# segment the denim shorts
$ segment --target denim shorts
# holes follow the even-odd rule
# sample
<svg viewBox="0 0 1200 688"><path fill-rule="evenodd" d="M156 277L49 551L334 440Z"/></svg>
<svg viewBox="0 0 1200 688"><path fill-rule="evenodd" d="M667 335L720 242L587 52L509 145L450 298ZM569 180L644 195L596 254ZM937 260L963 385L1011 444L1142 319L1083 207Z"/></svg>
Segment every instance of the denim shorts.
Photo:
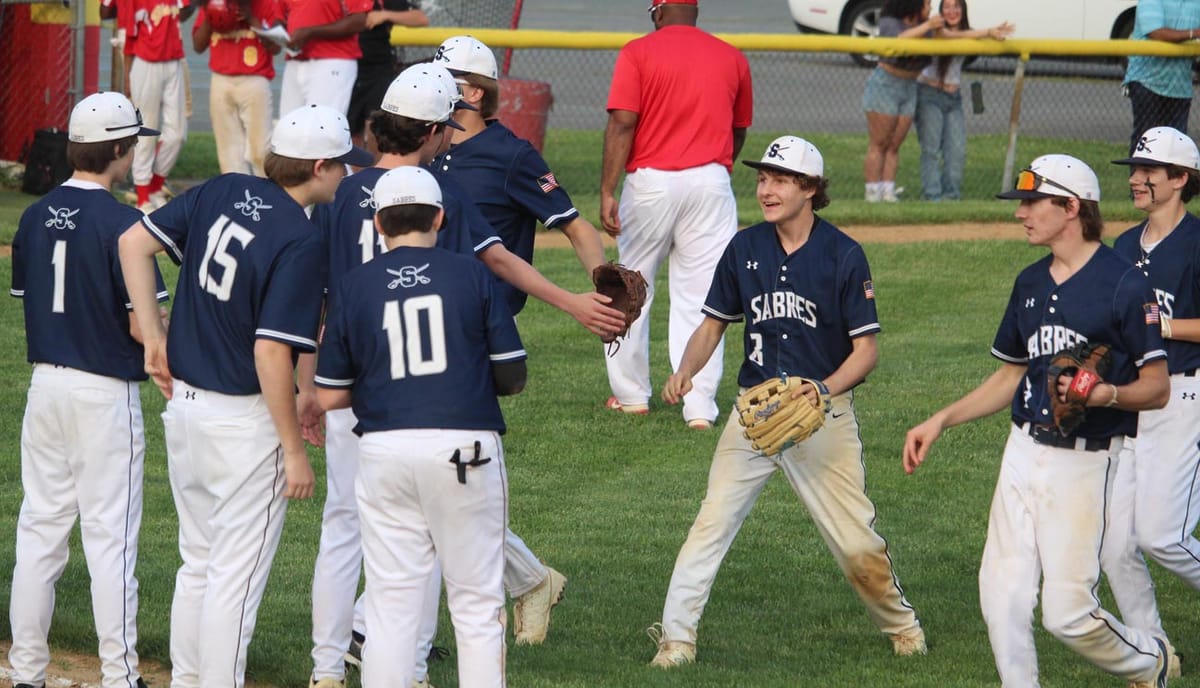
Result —
<svg viewBox="0 0 1200 688"><path fill-rule="evenodd" d="M917 93L917 81L913 79L902 79L891 74L880 67L876 67L867 80L863 96L863 110L867 112L875 112L893 116L913 117L916 109Z"/></svg>

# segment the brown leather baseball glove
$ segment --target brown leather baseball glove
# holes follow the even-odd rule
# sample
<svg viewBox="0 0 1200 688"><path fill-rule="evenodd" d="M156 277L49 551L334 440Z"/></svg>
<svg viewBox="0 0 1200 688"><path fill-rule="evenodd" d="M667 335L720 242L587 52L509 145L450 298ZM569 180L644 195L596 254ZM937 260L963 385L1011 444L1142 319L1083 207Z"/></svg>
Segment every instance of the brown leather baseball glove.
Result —
<svg viewBox="0 0 1200 688"><path fill-rule="evenodd" d="M626 336L631 325L640 315L647 296L647 282L639 271L629 269L614 261L597 266L593 271L592 278L596 292L609 297L611 301L608 305L624 314L624 328L602 339L605 343L612 343L618 338Z"/></svg>
<svg viewBox="0 0 1200 688"><path fill-rule="evenodd" d="M1055 424L1063 436L1069 435L1084 421L1087 411L1087 400L1095 386L1104 382L1112 367L1112 360L1109 344L1083 342L1054 354L1047 369L1046 382L1051 402L1051 409ZM1064 400L1059 397L1057 386L1059 379L1063 374L1073 376Z"/></svg>

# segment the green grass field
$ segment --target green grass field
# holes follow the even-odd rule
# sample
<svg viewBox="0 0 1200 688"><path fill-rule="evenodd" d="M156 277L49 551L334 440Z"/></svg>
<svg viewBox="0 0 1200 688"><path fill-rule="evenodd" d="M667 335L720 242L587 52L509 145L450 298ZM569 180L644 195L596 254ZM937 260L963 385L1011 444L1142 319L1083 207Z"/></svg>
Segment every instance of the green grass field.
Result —
<svg viewBox="0 0 1200 688"><path fill-rule="evenodd" d="M1013 278L1019 268L1044 254L1017 241L868 245L883 328L880 365L858 394L871 495L878 508L877 528L890 542L898 573L929 634L929 656L893 658L889 643L872 625L782 476L769 483L724 564L699 630L699 663L666 673L646 666L655 649L643 630L658 619L672 565L704 493L706 474L717 435L686 430L677 410L654 401L650 416L626 417L601 408L608 393L601 345L566 316L534 301L519 318L529 356L529 388L502 402L510 430L504 438L511 485L511 525L543 559L569 576L566 599L555 611L549 639L542 647L509 648L509 685L525 687L784 687L816 685L861 688L998 685L977 598L976 572L985 534L986 516L1007 426L1002 414L947 433L918 475L905 477L899 463L904 430L973 386L998 364L987 353ZM304 687L310 667L310 583L317 546L323 490L313 500L292 503L249 657L250 674L262 685ZM148 432L144 517L138 570L141 583L140 649L145 657L167 661L169 610L177 555L175 517L168 488L157 391L147 384L143 390ZM6 298L0 311L0 438L0 572L13 567L13 528L20 502L19 433L27 379L19 301ZM52 635L53 646L94 653L86 571L77 541L61 583ZM1200 642L1197 638L1198 599L1176 579L1154 567L1164 621L1184 659L1185 677L1171 686L1200 686ZM1048 688L1115 687L1124 683L1092 667L1038 629L1042 685ZM542 250L537 263L552 280L578 291L588 286L573 254L566 250ZM727 409L733 402L742 328L733 326L719 402ZM657 388L665 378L665 302L653 312L653 377ZM440 688L456 685L454 662L433 664L432 683ZM453 646L452 628L444 620L437 643ZM0 260L0 284L9 280L10 263ZM8 594L0 591L0 616L8 616ZM311 455L320 476L324 457L315 449Z"/></svg>

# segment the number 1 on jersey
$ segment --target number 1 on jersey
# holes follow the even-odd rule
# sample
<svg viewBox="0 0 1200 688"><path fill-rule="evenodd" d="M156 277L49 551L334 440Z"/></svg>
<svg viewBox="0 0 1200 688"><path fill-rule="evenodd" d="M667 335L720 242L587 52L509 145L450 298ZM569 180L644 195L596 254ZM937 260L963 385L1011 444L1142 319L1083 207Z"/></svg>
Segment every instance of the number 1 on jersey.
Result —
<svg viewBox="0 0 1200 688"><path fill-rule="evenodd" d="M52 313L65 313L65 271L67 243L65 240L56 240L51 261L54 268L54 279Z"/></svg>
<svg viewBox="0 0 1200 688"><path fill-rule="evenodd" d="M447 357L442 302L441 295L430 294L404 300L402 317L399 300L385 302L382 328L387 333L392 379L403 379L409 374L416 376L439 374L447 369ZM424 312L428 328L428 358L422 346L422 316Z"/></svg>

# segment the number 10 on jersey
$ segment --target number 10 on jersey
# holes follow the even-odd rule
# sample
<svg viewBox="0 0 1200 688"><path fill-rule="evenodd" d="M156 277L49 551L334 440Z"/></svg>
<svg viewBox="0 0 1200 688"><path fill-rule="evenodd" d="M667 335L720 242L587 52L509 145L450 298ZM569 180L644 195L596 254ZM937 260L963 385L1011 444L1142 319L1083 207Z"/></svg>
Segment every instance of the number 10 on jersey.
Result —
<svg viewBox="0 0 1200 688"><path fill-rule="evenodd" d="M437 293L406 299L401 306L401 301L385 301L382 328L387 336L392 379L402 379L408 375L417 376L439 374L447 369L447 360L442 298ZM428 351L422 345L422 339L427 339Z"/></svg>

